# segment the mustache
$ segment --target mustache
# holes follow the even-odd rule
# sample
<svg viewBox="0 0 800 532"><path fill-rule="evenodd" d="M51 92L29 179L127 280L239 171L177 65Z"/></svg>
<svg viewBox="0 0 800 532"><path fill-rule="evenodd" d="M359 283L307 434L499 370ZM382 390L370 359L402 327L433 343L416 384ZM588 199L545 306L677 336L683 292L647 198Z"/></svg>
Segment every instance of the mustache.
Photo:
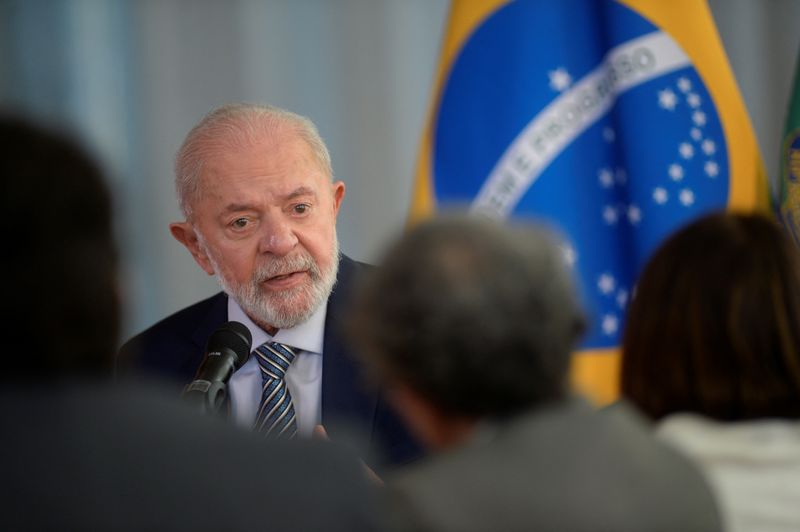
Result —
<svg viewBox="0 0 800 532"><path fill-rule="evenodd" d="M318 266L312 257L307 253L302 253L297 255L288 257L275 257L257 266L253 275L253 279L258 283L263 282L273 277L299 271L307 271L313 280L321 277L321 272Z"/></svg>

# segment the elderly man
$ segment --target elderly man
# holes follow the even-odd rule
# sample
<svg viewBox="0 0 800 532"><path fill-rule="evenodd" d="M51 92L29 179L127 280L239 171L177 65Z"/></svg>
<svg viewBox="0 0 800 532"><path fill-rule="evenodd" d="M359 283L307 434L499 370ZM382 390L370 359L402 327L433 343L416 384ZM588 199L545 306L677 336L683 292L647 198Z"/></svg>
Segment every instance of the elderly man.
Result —
<svg viewBox="0 0 800 532"><path fill-rule="evenodd" d="M333 446L311 441L296 445L281 441L265 442L251 433L199 416L155 387L114 386L112 375L120 313L116 248L113 238L111 195L97 166L70 138L0 115L1 236L6 245L0 271L6 284L4 293L15 303L1 307L2 321L11 333L6 338L7 354L0 380L0 425L4 426L0 471L0 512L3 530L220 531L375 530L368 486L358 461Z"/></svg>
<svg viewBox="0 0 800 532"><path fill-rule="evenodd" d="M583 319L561 255L543 232L531 229L510 230L488 221L455 218L435 221L416 228L395 246L365 288L352 314L352 329L367 361L387 383L389 397L424 442L440 453L386 481L394 513L393 527L399 530L454 531L536 530L555 531L714 531L720 529L714 503L699 473L685 460L654 440L636 416L624 406L599 413L567 392L568 360L583 328Z"/></svg>
<svg viewBox="0 0 800 532"><path fill-rule="evenodd" d="M400 423L386 409L376 394L361 387L359 370L340 339L339 327L352 284L366 267L339 254L335 223L345 192L344 182L334 181L329 153L315 126L308 119L275 107L238 104L224 106L210 113L190 131L178 153L176 163L176 190L186 220L169 226L173 236L189 250L199 266L209 275L215 275L224 291L164 319L123 346L121 366L169 376L180 383L189 382L201 361L205 342L217 326L230 319L245 324L252 334L254 351L248 362L232 376L229 386L231 413L238 422L266 433L307 436L321 423L334 439L345 429L365 434L390 463L406 462L418 451Z"/></svg>

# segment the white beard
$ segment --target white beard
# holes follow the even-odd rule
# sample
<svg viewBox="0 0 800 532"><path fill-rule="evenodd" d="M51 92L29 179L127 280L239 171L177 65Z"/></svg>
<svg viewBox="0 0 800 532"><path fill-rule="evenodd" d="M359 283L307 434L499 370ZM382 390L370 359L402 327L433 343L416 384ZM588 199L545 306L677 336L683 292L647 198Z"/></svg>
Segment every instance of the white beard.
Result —
<svg viewBox="0 0 800 532"><path fill-rule="evenodd" d="M217 279L223 290L236 301L245 313L257 324L263 328L273 327L277 329L291 328L308 320L321 305L325 304L336 282L339 262L339 250L338 239L334 233L330 265L327 271L322 271L308 252L304 250L292 256L274 258L257 266L250 280L240 284L230 279L226 269L210 252L201 239L201 245L215 270ZM310 282L290 289L273 292L262 291L262 283L272 277L290 272L307 270Z"/></svg>

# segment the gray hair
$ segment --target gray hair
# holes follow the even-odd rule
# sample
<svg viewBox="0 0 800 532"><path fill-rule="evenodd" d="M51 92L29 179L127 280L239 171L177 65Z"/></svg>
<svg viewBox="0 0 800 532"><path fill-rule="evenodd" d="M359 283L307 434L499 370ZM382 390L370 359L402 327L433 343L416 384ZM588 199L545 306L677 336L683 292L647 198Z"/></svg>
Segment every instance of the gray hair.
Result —
<svg viewBox="0 0 800 532"><path fill-rule="evenodd" d="M571 275L553 237L544 229L528 226L508 227L484 218L459 216L435 219L416 227L395 244L362 290L351 313L350 333L367 365L381 377L402 381L447 413L481 417L505 416L564 395L570 354L586 326Z"/></svg>
<svg viewBox="0 0 800 532"><path fill-rule="evenodd" d="M243 148L266 136L271 136L287 128L307 143L322 170L333 180L333 175L330 154L315 125L311 120L303 116L274 106L245 103L233 103L224 105L210 112L196 125L190 131L177 153L175 163L175 185L180 208L187 219L191 218L193 202L199 197L200 191L199 179L204 165L208 158L221 150Z"/></svg>

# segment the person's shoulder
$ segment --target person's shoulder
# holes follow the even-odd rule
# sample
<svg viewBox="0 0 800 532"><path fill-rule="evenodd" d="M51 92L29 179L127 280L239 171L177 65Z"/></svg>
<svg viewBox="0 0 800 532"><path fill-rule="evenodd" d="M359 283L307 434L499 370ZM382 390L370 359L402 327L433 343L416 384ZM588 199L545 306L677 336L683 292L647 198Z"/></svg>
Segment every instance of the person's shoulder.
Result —
<svg viewBox="0 0 800 532"><path fill-rule="evenodd" d="M212 296L180 310L164 318L130 339L123 345L123 349L143 343L148 343L160 339L191 336L200 324L214 311L227 313L227 296L222 291Z"/></svg>
<svg viewBox="0 0 800 532"><path fill-rule="evenodd" d="M55 522L68 529L254 530L264 523L263 512L271 509L270 531L300 530L374 530L370 490L356 458L343 449L320 442L266 442L256 434L240 430L218 420L201 416L174 400L171 390L152 385L108 384L70 381L62 386L1 390L0 419L20 428L5 442L11 452L2 466L9 485L1 488L5 521L11 522L11 529L54 529ZM44 442L51 442L46 453L39 452ZM219 486L236 487L233 495ZM48 508L52 511L35 513L35 508ZM198 500L214 502L199 505ZM54 404L58 415L52 416Z"/></svg>
<svg viewBox="0 0 800 532"><path fill-rule="evenodd" d="M329 311L331 307L336 309L348 302L363 279L374 267L366 263L354 260L343 254L340 257L336 283L331 294L329 301Z"/></svg>
<svg viewBox="0 0 800 532"><path fill-rule="evenodd" d="M339 269L337 277L337 284L343 282L346 284L350 281L356 280L361 276L373 270L376 266L360 261L355 260L343 254L340 256Z"/></svg>
<svg viewBox="0 0 800 532"><path fill-rule="evenodd" d="M223 291L218 293L182 309L162 319L138 335L138 337L158 334L168 332L179 332L192 331L207 317L210 312L217 311L224 312L227 316L227 303L228 297Z"/></svg>
<svg viewBox="0 0 800 532"><path fill-rule="evenodd" d="M342 261L351 265L358 271L367 271L371 270L376 267L371 264L353 259L343 254L341 258Z"/></svg>
<svg viewBox="0 0 800 532"><path fill-rule="evenodd" d="M647 485L648 479L661 478L672 478L687 485L703 485L699 471L681 454L662 442L655 436L653 424L634 407L625 401L620 401L598 409L579 398L573 398L561 408L552 410L550 419L543 420L543 414L530 416L523 431L528 431L526 435L540 440L543 432L549 432L561 440L567 453L581 453L587 461L584 465L604 469L613 464L621 478L627 474ZM643 459L630 460L633 455Z"/></svg>
<svg viewBox="0 0 800 532"><path fill-rule="evenodd" d="M117 362L118 371L128 373L132 370L144 369L177 364L196 350L196 336L201 336L203 342L215 327L227 320L227 295L221 292L180 310L168 316L126 341L120 349Z"/></svg>
<svg viewBox="0 0 800 532"><path fill-rule="evenodd" d="M492 506L503 505L520 493L538 493L538 497L516 500L519 519L548 528L547 524L558 521L578 527L593 523L605 523L609 529L631 530L642 524L641 530L670 529L666 524L676 525L671 529L719 530L718 514L710 490L698 470L689 461L655 439L648 425L636 412L624 405L599 411L584 401L571 399L538 408L502 422L487 426L482 436L459 448L422 461L386 481L391 493L430 518L451 519L455 517L440 508L444 498L465 508L480 507L481 503ZM596 505L568 495L577 491L595 494ZM625 516L616 515L613 510L626 501L636 510ZM494 486L490 493L470 489L478 483ZM479 515L470 515L471 519L481 520Z"/></svg>
<svg viewBox="0 0 800 532"><path fill-rule="evenodd" d="M594 442L602 452L598 456L615 469L620 490L624 485L637 486L631 500L638 500L640 508L649 510L643 511L640 516L644 518L649 514L651 519L686 529L693 525L697 529L716 530L720 528L718 509L708 481L696 463L682 452L656 437L653 424L630 404L620 401L597 412L599 438Z"/></svg>

